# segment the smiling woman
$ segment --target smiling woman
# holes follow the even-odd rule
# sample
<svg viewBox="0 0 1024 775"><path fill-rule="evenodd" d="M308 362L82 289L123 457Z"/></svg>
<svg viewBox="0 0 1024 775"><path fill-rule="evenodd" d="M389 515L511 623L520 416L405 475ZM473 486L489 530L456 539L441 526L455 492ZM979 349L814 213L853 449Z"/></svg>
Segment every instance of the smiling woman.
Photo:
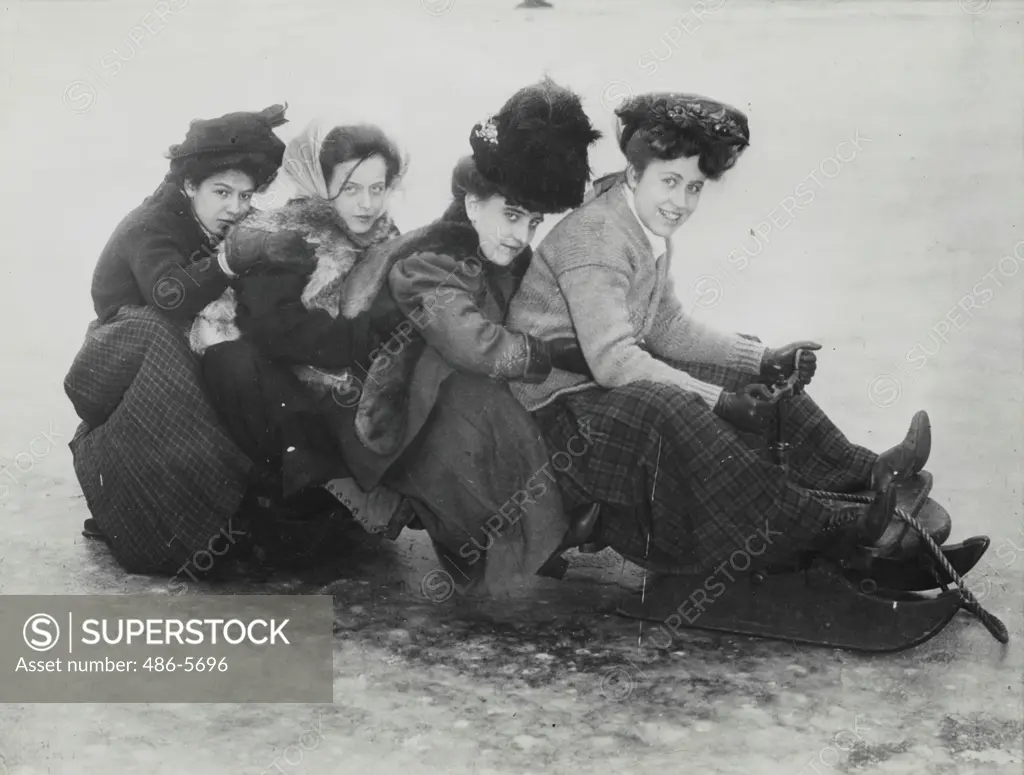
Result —
<svg viewBox="0 0 1024 775"><path fill-rule="evenodd" d="M514 383L513 392L535 417L550 447L561 447L582 424L592 428L597 441L586 449L579 464L557 477L567 505L602 503L601 540L636 561L702 572L722 564L766 518L778 532L763 561L789 560L802 551L817 549L843 556L856 544L873 545L881 539L894 513L895 481L922 470L931 445L927 415L918 413L904 442L881 456L851 443L805 392L793 398L781 426L786 437L805 445L802 458L793 462L792 477L766 459L755 440L775 413L768 390L781 377L810 382L816 369L815 342L798 342L773 350L752 337L714 330L685 312L672 287L672 236L696 210L705 181L723 176L750 142L746 115L729 106L697 94L641 94L619 107L619 143L628 163L625 171L597 181L595 198L560 222L539 247L509 311L509 323L535 336L576 336L594 378L563 372L542 384ZM866 511L816 499L805 488L845 492L869 487L876 492Z"/></svg>

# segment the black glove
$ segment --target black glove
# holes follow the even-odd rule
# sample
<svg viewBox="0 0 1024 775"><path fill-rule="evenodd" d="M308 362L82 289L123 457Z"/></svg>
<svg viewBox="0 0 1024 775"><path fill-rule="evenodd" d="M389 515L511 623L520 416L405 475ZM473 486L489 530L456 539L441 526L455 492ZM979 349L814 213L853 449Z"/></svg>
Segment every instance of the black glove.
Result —
<svg viewBox="0 0 1024 775"><path fill-rule="evenodd" d="M307 243L299 233L291 230L275 232L240 227L232 231L225 240L225 255L228 267L234 273L240 276L273 269L297 273L305 276L310 274L316 267L315 249Z"/></svg>
<svg viewBox="0 0 1024 775"><path fill-rule="evenodd" d="M551 373L552 365L549 342L527 334L522 334L525 338L529 354L524 370L522 381L533 384L539 384L545 381Z"/></svg>
<svg viewBox="0 0 1024 775"><path fill-rule="evenodd" d="M546 342L550 356L552 366L562 370L586 376L593 380L593 375L576 339L571 337L549 339Z"/></svg>
<svg viewBox="0 0 1024 775"><path fill-rule="evenodd" d="M821 345L812 341L798 341L777 349L768 349L763 357L760 372L760 381L767 385L774 385L779 378L787 379L793 374L794 370L799 370L801 384L809 384L816 371L816 356L813 351L820 349ZM797 350L803 350L799 363L795 363Z"/></svg>
<svg viewBox="0 0 1024 775"><path fill-rule="evenodd" d="M770 401L771 394L764 384L754 383L746 386L736 393L723 392L714 408L716 414L742 431L758 433L765 429L773 417L773 405Z"/></svg>

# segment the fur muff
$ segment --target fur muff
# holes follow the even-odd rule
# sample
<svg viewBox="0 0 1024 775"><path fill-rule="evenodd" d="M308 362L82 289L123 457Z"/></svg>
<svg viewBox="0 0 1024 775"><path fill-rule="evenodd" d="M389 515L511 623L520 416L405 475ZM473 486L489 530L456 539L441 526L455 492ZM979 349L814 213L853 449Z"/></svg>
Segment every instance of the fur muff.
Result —
<svg viewBox="0 0 1024 775"><path fill-rule="evenodd" d="M239 226L273 232L292 230L300 233L315 250L316 264L303 289L301 300L306 309L322 309L332 316L353 319L369 310L386 285L389 269L397 257L388 247L388 240L399 235L389 218L382 219L367 238L367 249L355 244L337 225L337 217L330 203L312 199L294 200L278 210L252 212ZM312 364L293 368L300 381L321 399L330 395L336 405L343 408L357 407L355 425L357 437L371 451L380 455L391 454L401 442L406 428L409 382L422 347L413 344L388 353L368 353L369 370L361 386L351 370L329 371ZM229 288L221 298L211 303L197 316L190 333L191 348L200 355L215 343L240 339L242 335L236 323L237 301L233 291Z"/></svg>

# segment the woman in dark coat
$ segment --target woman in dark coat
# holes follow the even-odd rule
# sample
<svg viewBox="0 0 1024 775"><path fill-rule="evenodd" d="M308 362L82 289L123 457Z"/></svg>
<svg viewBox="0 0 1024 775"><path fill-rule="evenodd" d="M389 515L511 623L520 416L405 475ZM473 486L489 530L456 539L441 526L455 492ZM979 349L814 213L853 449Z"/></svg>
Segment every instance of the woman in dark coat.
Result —
<svg viewBox="0 0 1024 775"><path fill-rule="evenodd" d="M170 149L170 170L158 189L119 224L101 254L93 276L92 295L97 316L65 380L65 390L83 421L71 443L76 473L94 520L90 527L104 536L116 558L127 570L198 575L210 568L215 554L238 539L230 523L247 488L252 463L226 431L202 385L198 365L188 348L186 330L193 316L227 287L230 278L269 265L310 266L310 261L285 234L259 251L238 252L229 264L217 249L225 233L250 210L252 194L272 180L281 162L284 145L272 130L284 122L284 107L275 106L258 113L236 113L192 123L184 141Z"/></svg>
<svg viewBox="0 0 1024 775"><path fill-rule="evenodd" d="M220 412L236 438L245 440L245 448L268 474L282 473L275 487L282 498L304 488L325 486L369 529L384 530L401 503L398 495L376 486L364 491L353 480L323 417L334 415L337 421L351 422L363 393L353 387L367 372L351 373L354 367L368 364L370 351L403 320L387 289L387 267L375 249L399 234L387 208L388 198L404 172L405 162L394 142L376 125L334 125L317 119L287 144L282 166L297 188L299 195L280 208L250 214L231 234L224 248L228 259L268 240L291 234L313 257L313 270L272 267L243 276L197 316L190 334L193 350L202 356L204 378ZM290 410L290 403L279 388L284 382L307 398L303 410L324 437L322 455L303 454L301 447L266 431L277 426L266 419ZM399 440L381 439L373 422L357 423L362 441L383 454Z"/></svg>
<svg viewBox="0 0 1024 775"><path fill-rule="evenodd" d="M558 212L581 203L589 173L587 148L597 137L575 95L548 81L521 90L492 119L477 126L470 137L474 153L457 164L452 180L453 203L439 220L396 241L389 251L391 293L409 321L381 351L394 359L416 348L413 333L429 345L416 363L409 401L409 419L404 443L390 457L376 458L349 446L365 480L379 479L408 498L443 558L449 561L457 582L477 583L490 592L527 582L585 529L566 516L550 470L554 462L534 422L511 395L505 382L543 383L558 369L578 366L583 359L572 357L572 336L551 343L504 327L506 309L531 258L530 241L545 213ZM571 448L575 451L587 442L582 434Z"/></svg>
<svg viewBox="0 0 1024 775"><path fill-rule="evenodd" d="M517 398L532 411L550 446L557 447L582 423L590 424L596 441L558 480L567 503L601 502L600 538L624 555L638 561L702 573L721 566L736 553L755 554L757 563L791 560L800 551L815 549L842 556L857 544L872 545L885 535L894 510L895 481L922 470L931 445L927 415L918 412L903 443L880 455L850 443L806 393L790 399L784 432L796 449L789 474L766 458L756 439L774 415L767 387L797 371L806 384L815 371L814 343L797 342L781 348L767 348L755 339L713 330L683 311L671 282L672 235L696 209L702 187L731 168L750 140L746 116L731 107L691 94L654 94L635 97L617 110L622 122L620 146L628 162L627 171L599 182L596 197L559 223L541 244L510 308L509 324L540 337L575 334L594 378L562 373L542 385L514 385ZM824 502L812 497L805 488L847 492L869 487L876 493L868 509Z"/></svg>

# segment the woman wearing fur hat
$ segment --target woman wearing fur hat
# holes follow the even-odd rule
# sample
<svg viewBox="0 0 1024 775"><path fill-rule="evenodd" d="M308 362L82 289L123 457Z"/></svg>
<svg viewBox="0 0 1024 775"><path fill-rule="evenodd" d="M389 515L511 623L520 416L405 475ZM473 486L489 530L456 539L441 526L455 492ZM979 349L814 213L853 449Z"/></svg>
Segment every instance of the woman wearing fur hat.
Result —
<svg viewBox="0 0 1024 775"><path fill-rule="evenodd" d="M293 250L287 236L261 253L235 256L231 264L217 258L217 247L225 233L250 209L252 194L271 181L281 164L284 144L272 130L285 122L284 107L278 105L256 113L232 113L214 119L193 121L183 142L169 149L170 169L155 193L123 219L104 248L93 275L92 294L97 317L65 381L65 389L83 422L71 444L76 472L94 519L87 523L88 532L104 536L118 561L132 572L200 572L209 568L188 567L196 552L206 552L223 537L246 489L251 463L225 431L201 384L199 369L188 349L185 328L195 314L223 292L232 276L259 269L264 264L309 266L309 256Z"/></svg>
<svg viewBox="0 0 1024 775"><path fill-rule="evenodd" d="M404 161L395 143L376 125L335 125L317 120L287 144L282 167L298 188L298 196L280 208L252 213L226 239L224 255L229 264L236 254L262 254L268 241L288 236L299 243L292 249L313 254L313 272L302 266L289 269L271 266L236 280L221 298L207 306L196 319L190 332L194 351L202 355L204 380L227 425L264 474L261 490L272 505L286 504L297 493L327 485L360 520L369 519L375 529L383 529L400 503L400 497L379 487L366 494L354 483L326 419L349 423L360 398L359 382L368 375L357 367L368 364L370 351L403 320L391 301L386 284L387 271L372 249L399 234L387 210L388 197L404 172ZM380 453L390 451L372 429L362 439Z"/></svg>
<svg viewBox="0 0 1024 775"><path fill-rule="evenodd" d="M514 381L544 383L556 368L574 368L583 364L570 336L554 343L522 334L502 325L507 307L531 258L530 242L542 217L580 205L589 176L588 146L600 136L590 125L577 96L548 80L518 91L495 116L474 128L470 138L474 154L458 162L452 177L453 202L439 220L398 240L389 250L391 295L428 346L416 366L409 406L428 418L413 447L387 472L387 484L408 497L440 554L457 569L456 581L481 582L490 592L525 581L541 570L557 573L557 555L582 527L569 522L549 473L551 462L539 431L503 383ZM410 437L421 425L419 418L410 422Z"/></svg>
<svg viewBox="0 0 1024 775"><path fill-rule="evenodd" d="M688 94L647 94L628 100L617 112L622 122L619 143L628 163L625 172L597 182L597 197L559 223L541 244L510 308L509 324L540 338L576 334L594 379L559 371L542 385L516 383L514 393L534 415L551 447L562 446L583 422L591 426L595 442L558 480L568 506L598 500L602 505L600 539L636 561L704 572L718 566L756 537L759 563L790 559L798 552L813 548L842 553L857 544L874 545L885 533L894 509L894 480L922 469L931 446L927 415L918 413L904 442L881 456L850 443L806 393L790 399L785 434L797 449L790 474L764 459L755 442L773 413L766 387L796 371L806 384L816 368L813 342L797 342L781 348L766 348L756 339L715 331L685 313L670 282L671 236L694 212L706 180L716 180L732 167L750 140L747 119L740 111L710 99ZM877 493L869 508L834 506L811 497L803 487L843 492L869 486Z"/></svg>

